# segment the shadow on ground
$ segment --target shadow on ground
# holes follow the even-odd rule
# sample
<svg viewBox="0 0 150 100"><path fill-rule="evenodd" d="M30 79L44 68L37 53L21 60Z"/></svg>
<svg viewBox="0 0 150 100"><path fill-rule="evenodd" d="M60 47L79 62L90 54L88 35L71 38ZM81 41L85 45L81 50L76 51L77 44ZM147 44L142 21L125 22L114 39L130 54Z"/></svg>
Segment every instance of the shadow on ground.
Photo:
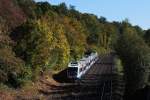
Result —
<svg viewBox="0 0 150 100"><path fill-rule="evenodd" d="M146 86L145 88L137 90L132 96L128 96L129 98L124 99L127 100L150 100L150 86Z"/></svg>
<svg viewBox="0 0 150 100"><path fill-rule="evenodd" d="M53 75L53 79L57 82L62 83L73 83L75 81L70 79L67 77L67 72L68 68L65 69L58 73Z"/></svg>

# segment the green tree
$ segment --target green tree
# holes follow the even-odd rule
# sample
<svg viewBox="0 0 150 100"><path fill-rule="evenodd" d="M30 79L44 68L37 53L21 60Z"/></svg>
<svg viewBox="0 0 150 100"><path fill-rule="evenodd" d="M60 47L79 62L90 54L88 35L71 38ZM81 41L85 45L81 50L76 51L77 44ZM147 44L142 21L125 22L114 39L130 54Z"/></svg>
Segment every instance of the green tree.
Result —
<svg viewBox="0 0 150 100"><path fill-rule="evenodd" d="M122 61L124 68L126 84L126 95L132 94L138 89L142 88L148 81L149 72L150 64L149 66L150 60L150 49L145 43L140 36L137 35L136 30L127 23L123 23L122 26L121 33L119 35L118 42L117 40L116 50Z"/></svg>
<svg viewBox="0 0 150 100"><path fill-rule="evenodd" d="M47 2L39 2L36 4L36 8L35 11L36 15L38 18L41 17L47 13L52 10L52 6Z"/></svg>
<svg viewBox="0 0 150 100"><path fill-rule="evenodd" d="M134 25L135 30L136 30L138 35L142 37L144 36L144 32L142 28L136 25L135 27Z"/></svg>
<svg viewBox="0 0 150 100"><path fill-rule="evenodd" d="M45 68L48 64L48 60L50 56L50 52L53 48L52 41L53 37L53 33L52 32L48 26L47 21L43 18L44 19L35 20L31 20L25 23L22 27L22 29L26 29L25 32L25 33L22 37L18 42L16 47L16 51L18 55L19 56L23 58L26 62L27 65L32 67L33 71L33 73L38 74L40 70L44 70Z"/></svg>
<svg viewBox="0 0 150 100"><path fill-rule="evenodd" d="M144 35L144 38L147 44L150 46L150 29L146 31Z"/></svg>

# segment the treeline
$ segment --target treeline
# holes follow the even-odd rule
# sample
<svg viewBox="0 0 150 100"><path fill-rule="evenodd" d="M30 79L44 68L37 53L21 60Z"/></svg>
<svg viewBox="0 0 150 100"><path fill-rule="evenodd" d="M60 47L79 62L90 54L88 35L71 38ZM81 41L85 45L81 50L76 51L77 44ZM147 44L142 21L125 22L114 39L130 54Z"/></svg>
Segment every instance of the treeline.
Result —
<svg viewBox="0 0 150 100"><path fill-rule="evenodd" d="M21 85L25 82L29 80L36 80L39 74L49 69L58 71L63 69L67 67L68 62L71 60L75 60L79 59L83 56L85 51L90 50L95 50L101 53L105 53L111 50L113 38L118 31L117 27L111 23L107 22L107 20L103 17L98 18L96 15L85 13L81 13L76 10L74 6L70 6L69 8L63 3L57 6L50 5L48 2L39 2L37 3L31 0L13 0L15 6L20 7L19 11L22 11L22 13L19 13L21 17L21 14L26 18L22 21L16 22L14 26L9 23L14 16L12 14L12 18L8 13L10 19L3 17L1 19L1 49L0 61L1 61L0 73L0 77L1 83L8 84L8 85L16 87ZM6 2L10 2L9 0ZM9 13L9 8L8 11Z"/></svg>
<svg viewBox="0 0 150 100"><path fill-rule="evenodd" d="M90 50L95 50L99 53L105 53L115 51L119 56L123 63L126 83L126 88L129 94L134 92L148 83L150 62L150 50L148 45L150 44L150 30L144 30L138 26L133 26L126 20L122 22L108 22L105 17L98 17L95 15L86 13L82 13L76 10L74 6L67 7L64 2L56 6L52 5L47 2L35 2L31 0L15 0L15 3L23 12L26 19L20 24L15 27L10 28L9 24L7 24L8 20L3 21L4 17L0 19L0 68L0 81L1 83L16 87L23 85L26 81L31 80L36 80L40 73L49 69L58 71L63 69L67 67L67 63L71 60L77 60L83 55L85 51Z"/></svg>
<svg viewBox="0 0 150 100"><path fill-rule="evenodd" d="M134 28L128 23L127 22L123 22L120 29L120 33L118 37L117 42L115 46L115 49L117 53L122 61L122 63L124 67L124 75L126 83L125 100L131 100L136 97L134 97L131 99L130 99L135 92L136 94L136 91L143 88L149 83L150 75L150 49L148 45L145 42L142 37L139 36L138 31Z"/></svg>

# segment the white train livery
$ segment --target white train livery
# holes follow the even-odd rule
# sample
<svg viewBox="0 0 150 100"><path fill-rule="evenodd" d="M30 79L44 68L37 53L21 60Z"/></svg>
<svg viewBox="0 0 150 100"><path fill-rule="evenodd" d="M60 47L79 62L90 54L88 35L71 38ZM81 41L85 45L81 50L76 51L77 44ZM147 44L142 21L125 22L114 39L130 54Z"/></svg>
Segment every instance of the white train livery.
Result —
<svg viewBox="0 0 150 100"><path fill-rule="evenodd" d="M91 53L86 55L81 59L78 61L73 61L68 64L68 69L67 74L68 78L75 79L80 79L82 75L84 75L93 64L98 60L98 56L97 52L93 52Z"/></svg>

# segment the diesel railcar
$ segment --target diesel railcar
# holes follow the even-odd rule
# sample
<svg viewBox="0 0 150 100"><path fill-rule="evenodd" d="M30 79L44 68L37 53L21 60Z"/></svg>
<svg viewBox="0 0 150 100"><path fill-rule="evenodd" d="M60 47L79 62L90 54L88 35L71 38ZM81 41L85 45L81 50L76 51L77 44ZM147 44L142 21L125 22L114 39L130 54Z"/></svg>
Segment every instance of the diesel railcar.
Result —
<svg viewBox="0 0 150 100"><path fill-rule="evenodd" d="M83 75L88 71L88 68L89 70L91 66L98 60L98 56L97 52L93 52L89 54L87 54L79 60L77 61L73 61L68 64L68 68L67 73L68 78L75 79L80 79L82 76Z"/></svg>

